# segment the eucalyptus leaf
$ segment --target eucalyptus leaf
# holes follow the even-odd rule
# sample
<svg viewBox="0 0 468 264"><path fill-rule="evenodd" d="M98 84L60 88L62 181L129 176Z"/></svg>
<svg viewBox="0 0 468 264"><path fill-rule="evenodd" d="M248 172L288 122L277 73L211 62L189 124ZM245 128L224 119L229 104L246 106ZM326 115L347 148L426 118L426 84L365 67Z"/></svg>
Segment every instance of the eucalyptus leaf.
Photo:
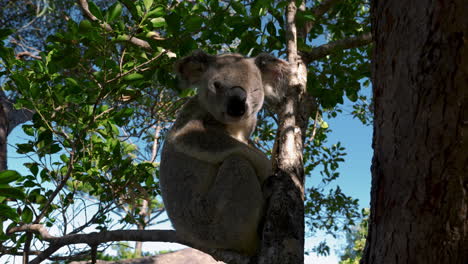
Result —
<svg viewBox="0 0 468 264"><path fill-rule="evenodd" d="M11 170L5 170L0 172L0 184L7 184L14 181L15 181L22 177L21 176L17 171Z"/></svg>

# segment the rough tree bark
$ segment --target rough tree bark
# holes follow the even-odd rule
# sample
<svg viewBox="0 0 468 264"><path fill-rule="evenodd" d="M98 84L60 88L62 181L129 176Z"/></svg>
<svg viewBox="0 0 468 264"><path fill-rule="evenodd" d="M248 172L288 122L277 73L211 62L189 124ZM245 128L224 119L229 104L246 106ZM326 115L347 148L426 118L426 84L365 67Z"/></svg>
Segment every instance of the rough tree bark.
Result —
<svg viewBox="0 0 468 264"><path fill-rule="evenodd" d="M8 124L8 117L5 110L4 111L4 107L0 104L0 171L6 170L7 168L7 146Z"/></svg>
<svg viewBox="0 0 468 264"><path fill-rule="evenodd" d="M286 11L286 32L288 60L290 64L291 72L287 93L281 104L278 114L279 124L273 154L273 161L275 173L269 180L272 191L269 198L263 231L262 246L258 262L260 264L304 263L304 169L302 156L303 150L303 142L310 114L313 110L311 100L307 100L306 91L307 73L306 64L298 53L297 46L297 31L295 19L298 7L294 1L290 1Z"/></svg>
<svg viewBox="0 0 468 264"><path fill-rule="evenodd" d="M18 125L24 123L32 119L33 112L27 109L22 109L18 110L14 108L13 104L7 97L3 91L0 91L0 171L7 170L7 138L11 131Z"/></svg>
<svg viewBox="0 0 468 264"><path fill-rule="evenodd" d="M428 0L404 2L393 0L382 1L374 0L372 4L372 21L375 44L373 63L373 82L375 109L372 174L371 211L368 238L364 256L361 262L366 264L379 263L447 263L456 264L468 263L468 44L467 0L441 1Z"/></svg>

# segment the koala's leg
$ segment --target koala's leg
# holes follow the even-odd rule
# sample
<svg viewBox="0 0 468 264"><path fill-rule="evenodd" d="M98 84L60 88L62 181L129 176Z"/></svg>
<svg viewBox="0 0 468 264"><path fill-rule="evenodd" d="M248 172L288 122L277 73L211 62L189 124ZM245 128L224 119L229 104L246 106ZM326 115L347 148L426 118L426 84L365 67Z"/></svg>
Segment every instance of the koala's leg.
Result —
<svg viewBox="0 0 468 264"><path fill-rule="evenodd" d="M207 201L214 207L213 216L213 224L212 229L216 236L214 238L215 246L220 247L234 249L249 254L255 254L259 243L258 226L262 217L264 201L259 180L255 170L251 163L239 155L231 155L221 165L218 171L217 176L206 197Z"/></svg>

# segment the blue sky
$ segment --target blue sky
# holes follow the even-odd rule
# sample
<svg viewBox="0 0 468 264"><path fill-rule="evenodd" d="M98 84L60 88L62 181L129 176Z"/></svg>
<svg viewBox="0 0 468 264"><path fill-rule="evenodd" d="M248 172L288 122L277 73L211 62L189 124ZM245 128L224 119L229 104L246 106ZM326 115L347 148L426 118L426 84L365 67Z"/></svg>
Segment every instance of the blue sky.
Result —
<svg viewBox="0 0 468 264"><path fill-rule="evenodd" d="M345 162L340 164L339 172L340 176L332 185L339 185L344 193L354 198L359 199L359 208L369 208L370 200L371 174L370 169L373 152L371 147L373 126L365 126L357 119L352 117L351 113L352 109L352 104L349 100L345 99L344 106L340 106L344 111L335 118L328 119L324 117L324 120L328 123L329 127L332 131L328 138L328 143L333 144L339 141L346 149L347 156L345 156ZM324 264L336 264L339 260L340 249L344 247L345 243L345 239L344 234L336 239L334 239L330 236L325 236L324 232L318 232L314 237L306 238L306 250L310 244L314 246L325 238L331 247L330 256L324 257L318 257L313 253L305 258L305 263ZM320 179L320 175L311 175L307 180L307 184ZM370 96L370 88L364 88L364 94Z"/></svg>
<svg viewBox="0 0 468 264"><path fill-rule="evenodd" d="M340 176L335 183L342 187L344 193L353 197L359 199L359 204L361 208L368 208L370 201L370 192L371 176L370 169L373 151L371 146L372 140L372 126L365 126L357 119L353 118L349 112L351 108L349 101L346 100L343 113L332 119L327 120L329 127L333 130L329 137L329 142L341 141L342 145L346 148L347 156L345 156L345 162L340 165Z"/></svg>

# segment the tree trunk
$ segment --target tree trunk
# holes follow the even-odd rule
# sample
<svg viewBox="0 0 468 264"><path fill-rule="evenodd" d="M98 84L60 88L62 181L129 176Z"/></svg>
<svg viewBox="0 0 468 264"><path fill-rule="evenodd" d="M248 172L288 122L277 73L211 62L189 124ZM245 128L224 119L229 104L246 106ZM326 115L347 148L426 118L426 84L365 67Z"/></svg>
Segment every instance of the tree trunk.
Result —
<svg viewBox="0 0 468 264"><path fill-rule="evenodd" d="M9 131L8 126L9 128L9 123L7 114L4 109L4 108L0 102L0 171L3 171L7 169L7 138Z"/></svg>
<svg viewBox="0 0 468 264"><path fill-rule="evenodd" d="M371 264L412 263L439 263L461 264L468 263L468 45L468 17L466 13L467 0L441 1L426 0L405 2L394 0L374 0L371 7L374 40L373 81L375 111L372 172L371 211L368 237L364 256L361 263Z"/></svg>
<svg viewBox="0 0 468 264"><path fill-rule="evenodd" d="M139 213L142 218L142 222L139 222L137 225L138 230L143 230L147 227L146 226L148 223L149 210L148 205L149 204L148 200L144 199L142 200L142 204L140 208L140 213ZM142 255L142 250L143 242L141 241L136 241L134 254L135 252L135 257L141 257Z"/></svg>
<svg viewBox="0 0 468 264"><path fill-rule="evenodd" d="M259 264L298 264L304 262L304 184L303 143L310 114L313 110L310 98L306 94L307 71L306 65L298 54L297 45L297 32L295 20L298 7L295 1L290 1L286 11L286 18L287 24L286 31L288 60L290 64L291 74L286 95L281 102L278 117L279 123L273 153L275 175L269 178L266 188L269 195L262 240L262 246L258 261Z"/></svg>

